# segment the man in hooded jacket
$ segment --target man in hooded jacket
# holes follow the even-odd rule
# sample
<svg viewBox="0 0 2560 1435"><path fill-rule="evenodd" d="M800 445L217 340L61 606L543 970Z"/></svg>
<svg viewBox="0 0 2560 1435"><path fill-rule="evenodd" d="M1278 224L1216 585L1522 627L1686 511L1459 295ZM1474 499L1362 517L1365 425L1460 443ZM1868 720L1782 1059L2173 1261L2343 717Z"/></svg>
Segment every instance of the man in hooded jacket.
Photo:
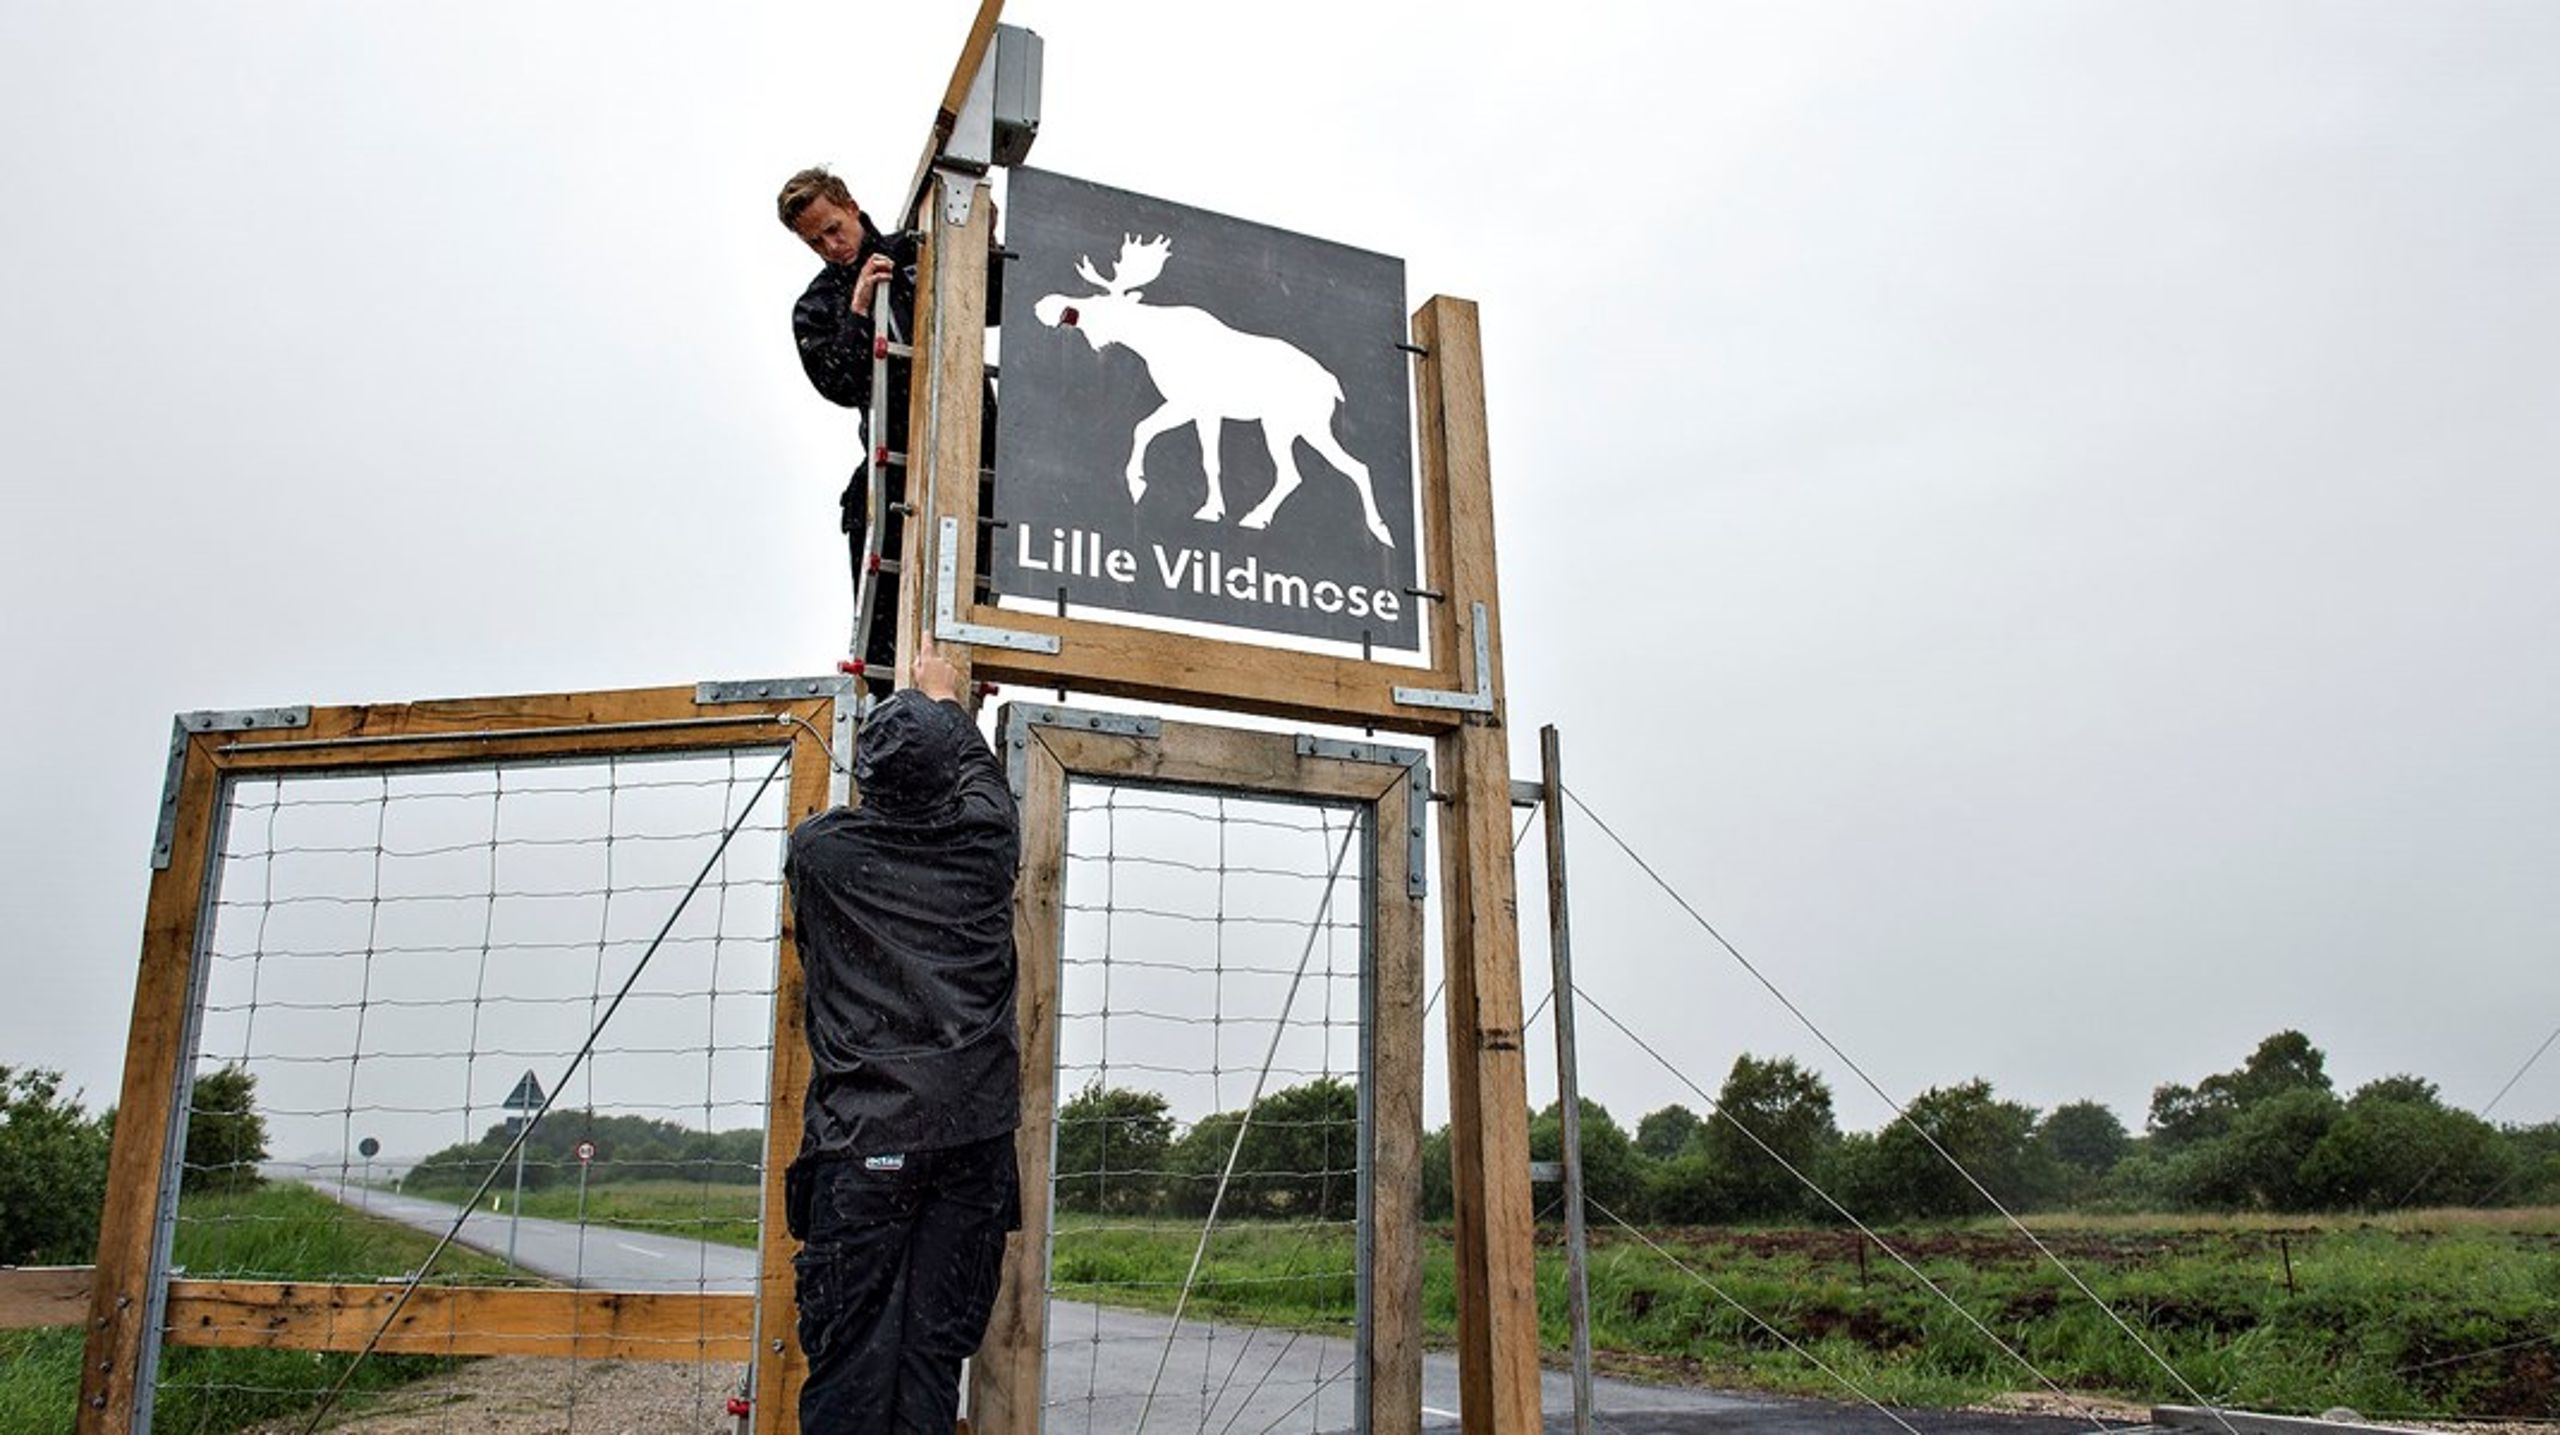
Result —
<svg viewBox="0 0 2560 1435"><path fill-rule="evenodd" d="M791 1232L805 1243L796 1259L800 1342L809 1367L800 1402L800 1426L814 1434L952 1431L957 1417L961 1365L980 1343L997 1293L1006 1233L1020 1225L1014 1139L1019 1112L1012 898L1019 862L1018 814L1001 766L961 702L956 672L927 641L914 666L915 683L872 710L856 739L857 806L820 813L793 831L785 867L805 970L807 1035L813 1070L804 1105L804 1141L787 1186Z"/></svg>

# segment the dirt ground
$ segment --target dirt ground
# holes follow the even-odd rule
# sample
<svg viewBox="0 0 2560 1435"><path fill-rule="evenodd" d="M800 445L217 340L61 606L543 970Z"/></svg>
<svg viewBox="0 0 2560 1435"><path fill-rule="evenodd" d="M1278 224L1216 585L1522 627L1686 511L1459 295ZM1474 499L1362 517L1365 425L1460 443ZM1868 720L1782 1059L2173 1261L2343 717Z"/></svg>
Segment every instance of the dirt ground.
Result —
<svg viewBox="0 0 2560 1435"><path fill-rule="evenodd" d="M2107 1420L2141 1421L2149 1419L2149 1408L2103 1397L2075 1397L2067 1402L2044 1391L2015 1393L1973 1408L1994 1412L2081 1416L2092 1414ZM2511 1421L2478 1422L2397 1420L2366 1422L2428 1431L2456 1432L2460 1435L2560 1435L2560 1423L2515 1422Z"/></svg>
<svg viewBox="0 0 2560 1435"><path fill-rule="evenodd" d="M362 1407L333 1416L323 1428L372 1435L564 1435L573 1429L583 1435L736 1435L740 1425L725 1409L743 1374L744 1366L519 1359L488 1359L470 1362L450 1374L421 1381L370 1399ZM258 1427L256 1435L284 1435L300 1425Z"/></svg>
<svg viewBox="0 0 2560 1435"><path fill-rule="evenodd" d="M514 1359L472 1361L451 1374L411 1384L332 1418L323 1428L366 1435L602 1435L736 1435L738 1424L725 1407L743 1374L741 1366ZM2062 1403L2045 1392L2014 1395L1976 1408L2007 1414L2095 1414L2110 1420L2140 1421L2148 1416L2146 1408L2100 1399ZM2477 1435L2560 1435L2560 1423L2401 1421L2406 1428ZM300 1430L298 1424L257 1427L252 1435L283 1435Z"/></svg>

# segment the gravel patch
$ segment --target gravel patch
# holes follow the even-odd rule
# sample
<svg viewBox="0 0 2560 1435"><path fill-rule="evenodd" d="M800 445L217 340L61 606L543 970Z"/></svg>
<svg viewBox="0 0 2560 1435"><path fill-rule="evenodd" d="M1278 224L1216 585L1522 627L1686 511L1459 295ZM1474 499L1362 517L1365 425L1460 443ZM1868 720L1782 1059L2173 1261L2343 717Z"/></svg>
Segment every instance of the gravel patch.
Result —
<svg viewBox="0 0 2560 1435"><path fill-rule="evenodd" d="M369 1399L358 1409L335 1412L322 1428L371 1435L615 1435L736 1435L740 1423L726 1412L726 1402L745 1372L742 1365L492 1358L468 1362L449 1374L426 1379ZM297 1423L256 1426L249 1435L299 1435Z"/></svg>

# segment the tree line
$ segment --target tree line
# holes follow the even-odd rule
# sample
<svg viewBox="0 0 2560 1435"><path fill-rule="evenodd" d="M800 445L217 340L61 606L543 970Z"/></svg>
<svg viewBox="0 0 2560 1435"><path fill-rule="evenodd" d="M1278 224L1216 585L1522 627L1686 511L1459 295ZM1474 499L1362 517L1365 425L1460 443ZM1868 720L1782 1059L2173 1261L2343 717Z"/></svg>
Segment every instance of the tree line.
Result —
<svg viewBox="0 0 2560 1435"><path fill-rule="evenodd" d="M597 1113L582 1109L559 1109L547 1114L524 1143L524 1187L532 1191L577 1184L581 1175L577 1149L582 1142L593 1141L596 1152L584 1175L591 1185L653 1180L754 1186L761 1181L765 1133L760 1127L708 1133L662 1119ZM401 1180L402 1190L469 1194L493 1168L505 1163L498 1181L512 1189L515 1161L508 1154L518 1123L512 1118L493 1124L476 1139L442 1148L417 1162Z"/></svg>
<svg viewBox="0 0 2560 1435"><path fill-rule="evenodd" d="M1868 1132L1840 1132L1828 1083L1790 1058L1738 1057L1706 1116L1676 1104L1644 1115L1630 1135L1595 1101L1582 1102L1581 1143L1586 1194L1631 1221L1655 1224L1838 1222L1844 1209L1866 1223L1972 1218L1991 1211L1985 1192L2012 1210L2243 1213L2376 1212L2412 1208L2534 1205L2560 1201L2560 1122L2500 1127L2444 1103L2434 1082L2401 1074L2372 1081L2342 1096L2326 1072L2326 1056L2297 1030L2267 1036L2236 1069L2155 1089L2139 1135L2099 1101L2072 1101L2045 1112L2001 1097L1982 1079L1924 1091L1905 1105L1908 1115ZM1443 1217L1450 1206L1446 1129L1426 1141L1426 1212ZM1559 1111L1550 1105L1531 1124L1532 1157L1553 1161L1562 1147Z"/></svg>
<svg viewBox="0 0 2560 1435"><path fill-rule="evenodd" d="M0 1264L84 1264L94 1258L106 1194L108 1166L116 1114L114 1107L92 1116L63 1087L59 1071L0 1066ZM260 1166L268 1156L265 1122L255 1109L255 1076L238 1066L227 1065L198 1075L189 1102L182 1191L193 1193L236 1192L264 1184Z"/></svg>
<svg viewBox="0 0 2560 1435"><path fill-rule="evenodd" d="M1908 1103L1909 1118L1864 1133L1840 1131L1828 1082L1789 1057L1739 1056L1705 1115L1677 1103L1645 1114L1630 1133L1597 1100L1582 1101L1581 1150L1589 1198L1629 1221L1658 1225L1841 1221L1843 1208L1867 1223L1972 1218L1990 1207L1937 1149L1942 1148L2012 1210L2295 1213L2560 1203L2560 1121L2500 1126L2445 1104L2435 1084L2409 1074L2384 1077L2341 1095L2326 1071L2326 1055L2298 1030L2269 1035L2235 1069L2155 1089L2139 1134L2102 1103L2076 1100L2045 1111L2001 1098L1984 1079L1928 1090ZM1202 1216L1224 1177L1228 1216L1347 1221L1356 1211L1358 1091L1349 1081L1326 1077L1265 1095L1237 1147L1238 1110L1182 1125L1160 1093L1093 1084L1060 1106L1055 1164L1059 1210L1110 1216ZM115 1112L88 1115L51 1070L0 1066L0 1263L80 1263L94 1252ZM527 1140L526 1185L537 1189L578 1180L577 1144L596 1142L591 1182L661 1179L752 1185L762 1177L763 1131L701 1132L658 1119L555 1110ZM189 1114L184 1189L214 1193L257 1186L268 1148L251 1072L228 1065L199 1074ZM506 1122L421 1160L405 1179L412 1189L469 1190L503 1158L514 1128ZM1429 1218L1452 1214L1447 1128L1425 1137L1422 1202ZM1531 1121L1532 1158L1553 1161L1561 1151L1561 1115L1552 1104Z"/></svg>
<svg viewBox="0 0 2560 1435"><path fill-rule="evenodd" d="M1789 1057L1740 1056L1705 1115L1677 1103L1643 1115L1631 1133L1597 1100L1581 1102L1581 1151L1586 1195L1605 1209L1641 1225L1842 1222L1850 1212L1866 1223L1960 1219L1989 1213L1985 1192L2013 1210L2261 1212L2379 1211L2434 1206L2503 1206L2560 1202L2560 1122L2500 1127L2445 1104L2435 1084L2413 1076L2388 1076L2340 1096L2326 1072L2326 1056L2298 1031L2270 1035L2234 1070L2156 1089L2139 1135L2102 1102L2077 1100L2046 1111L2000 1097L1985 1079L1927 1090L1907 1103L1908 1117L1867 1132L1842 1132L1827 1081ZM1197 1215L1206 1208L1233 1146L1238 1112L1218 1113L1183 1130L1160 1094L1092 1084L1060 1107L1056 1175L1060 1210L1113 1215ZM1357 1093L1348 1083L1327 1079L1269 1094L1255 1111L1224 1208L1235 1215L1347 1217L1355 1194L1346 1147L1356 1139ZM1446 1127L1425 1137L1423 1201L1427 1218L1448 1219L1454 1202ZM1560 1111L1552 1104L1531 1121L1532 1159L1556 1161L1562 1148Z"/></svg>

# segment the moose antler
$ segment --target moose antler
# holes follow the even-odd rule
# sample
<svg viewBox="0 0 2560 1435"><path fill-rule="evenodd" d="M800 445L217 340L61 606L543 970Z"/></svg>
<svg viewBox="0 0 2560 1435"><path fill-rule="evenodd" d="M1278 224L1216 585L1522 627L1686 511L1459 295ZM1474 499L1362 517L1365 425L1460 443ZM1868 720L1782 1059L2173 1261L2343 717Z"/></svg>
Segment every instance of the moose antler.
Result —
<svg viewBox="0 0 2560 1435"><path fill-rule="evenodd" d="M1142 242L1134 235L1124 234L1123 244L1109 279L1096 272L1088 255L1079 257L1076 272L1089 283L1112 294L1128 293L1151 281L1162 272L1169 257L1171 240L1162 236Z"/></svg>

